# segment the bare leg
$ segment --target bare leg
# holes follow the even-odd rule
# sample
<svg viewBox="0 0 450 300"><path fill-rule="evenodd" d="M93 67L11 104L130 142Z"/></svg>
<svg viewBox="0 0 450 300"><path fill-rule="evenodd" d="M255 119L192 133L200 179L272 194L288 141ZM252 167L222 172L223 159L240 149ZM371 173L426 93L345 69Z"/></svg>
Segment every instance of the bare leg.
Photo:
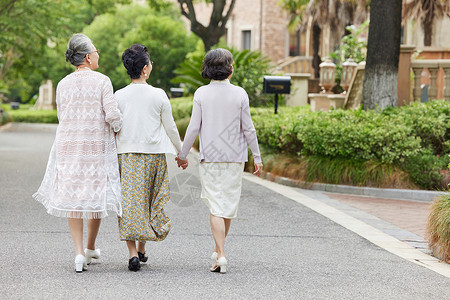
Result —
<svg viewBox="0 0 450 300"><path fill-rule="evenodd" d="M231 219L224 218L225 226L225 237L227 236L230 228L231 223ZM214 252L218 252L218 248L216 243L214 250Z"/></svg>
<svg viewBox="0 0 450 300"><path fill-rule="evenodd" d="M230 228L231 223L231 219L224 218L225 226L225 237L227 236Z"/></svg>
<svg viewBox="0 0 450 300"><path fill-rule="evenodd" d="M141 242L138 242L138 247L137 249L139 250L136 250L142 253L145 253L145 243Z"/></svg>
<svg viewBox="0 0 450 300"><path fill-rule="evenodd" d="M137 258L138 256L138 255L136 247L136 242L133 240L128 240L126 241L129 252L129 257L131 258L136 256Z"/></svg>
<svg viewBox="0 0 450 300"><path fill-rule="evenodd" d="M87 244L86 248L91 250L95 250L95 244L96 238L98 234L100 226L101 220L102 219L88 219L87 224L88 227L87 232Z"/></svg>
<svg viewBox="0 0 450 300"><path fill-rule="evenodd" d="M211 228L215 242L216 246L216 251L218 254L218 258L223 257L221 256L225 257L224 247L226 234L226 228L224 218L213 216L215 215L210 215L210 220Z"/></svg>
<svg viewBox="0 0 450 300"><path fill-rule="evenodd" d="M83 219L72 218L68 218L68 222L72 237L73 241L75 245L76 253L76 255L82 254L84 257L83 240Z"/></svg>

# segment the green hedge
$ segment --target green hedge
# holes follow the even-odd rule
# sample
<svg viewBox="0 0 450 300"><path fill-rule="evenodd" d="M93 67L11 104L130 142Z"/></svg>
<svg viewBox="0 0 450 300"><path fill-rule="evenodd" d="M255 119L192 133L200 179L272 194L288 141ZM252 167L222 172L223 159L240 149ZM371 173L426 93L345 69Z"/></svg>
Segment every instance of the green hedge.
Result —
<svg viewBox="0 0 450 300"><path fill-rule="evenodd" d="M443 188L441 170L445 169L449 161L450 145L450 124L449 120L450 102L444 101L434 101L429 103L414 103L409 106L387 109L380 113L373 111L351 110L339 110L327 112L299 112L294 110L275 116L270 117L264 114L253 115L253 119L260 142L277 151L299 155L312 156L317 156L379 162L385 164L393 164L408 172L416 184L423 188L432 189Z"/></svg>
<svg viewBox="0 0 450 300"><path fill-rule="evenodd" d="M33 104L20 104L20 108L16 110L11 109L10 104L2 104L1 107L4 111L4 115L3 120L4 123L9 122L16 122L39 123L58 123L57 112L56 110L32 110Z"/></svg>
<svg viewBox="0 0 450 300"><path fill-rule="evenodd" d="M13 122L17 122L38 123L58 123L57 113L56 110L11 110L7 112L9 113Z"/></svg>
<svg viewBox="0 0 450 300"><path fill-rule="evenodd" d="M7 111L4 111L0 113L0 125L2 125L8 123L10 121L10 117Z"/></svg>
<svg viewBox="0 0 450 300"><path fill-rule="evenodd" d="M174 98L170 100L172 109L172 113L175 121L190 117L192 111L193 103L193 98L191 97L183 97L181 98Z"/></svg>
<svg viewBox="0 0 450 300"><path fill-rule="evenodd" d="M338 110L327 112L311 112L309 107L280 107L278 115L273 114L273 108L250 108L260 144L275 152L293 155L300 157L322 157L326 160L333 159L341 161L369 162L373 165L385 168L390 165L407 172L415 184L422 188L430 189L443 188L441 170L445 169L449 162L450 144L450 101L434 101L427 103L413 103L409 106L387 109L381 112L356 110ZM174 110L185 108L190 111L192 107L178 105ZM187 112L177 114L186 118Z"/></svg>

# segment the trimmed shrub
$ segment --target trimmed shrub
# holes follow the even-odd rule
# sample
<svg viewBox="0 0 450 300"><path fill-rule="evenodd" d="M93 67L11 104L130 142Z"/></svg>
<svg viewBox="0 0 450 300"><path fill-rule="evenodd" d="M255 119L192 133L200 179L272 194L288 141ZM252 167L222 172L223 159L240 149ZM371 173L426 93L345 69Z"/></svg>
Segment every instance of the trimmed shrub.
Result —
<svg viewBox="0 0 450 300"><path fill-rule="evenodd" d="M10 110L9 113L13 122L39 123L58 123L57 113L56 110Z"/></svg>
<svg viewBox="0 0 450 300"><path fill-rule="evenodd" d="M6 124L6 123L10 122L10 118L11 119L7 111L4 111L0 109L0 125Z"/></svg>
<svg viewBox="0 0 450 300"><path fill-rule="evenodd" d="M374 112L346 111L338 110L329 112L305 112L301 114L292 113L285 115L280 114L269 119L263 116L255 116L253 120L258 131L260 141L265 144L281 151L311 156L315 155L336 158L347 158L359 160L375 160L385 163L391 163L395 161L404 161L406 157L417 153L420 146L420 139L412 134L412 129L398 122L391 122L387 116Z"/></svg>
<svg viewBox="0 0 450 300"><path fill-rule="evenodd" d="M193 98L191 97L185 97L181 98L175 98L170 101L172 109L172 114L175 121L182 120L180 119L190 118L191 112L192 112L193 102Z"/></svg>
<svg viewBox="0 0 450 300"><path fill-rule="evenodd" d="M450 101L434 101L427 103L413 103L409 106L386 109L380 113L375 111L349 110L338 110L327 112L311 112L309 107L280 107L279 114L275 115L272 108L265 107L251 108L251 113L260 144L273 153L297 157L302 160L307 159L301 164L308 167L308 180L323 182L387 187L391 181L393 187L403 187L433 189L444 189L448 182L443 182L443 171L450 162L450 119ZM179 104L176 108L187 111L176 113L181 117L189 116L192 106ZM404 177L410 175L412 182ZM294 168L291 163L285 168ZM388 182L381 177L389 178Z"/></svg>

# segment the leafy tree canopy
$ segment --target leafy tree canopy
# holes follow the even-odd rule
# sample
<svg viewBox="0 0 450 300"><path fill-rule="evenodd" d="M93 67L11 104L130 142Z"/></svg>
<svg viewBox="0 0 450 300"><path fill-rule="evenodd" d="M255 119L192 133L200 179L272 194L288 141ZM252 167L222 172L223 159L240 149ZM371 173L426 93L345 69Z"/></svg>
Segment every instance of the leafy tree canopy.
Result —
<svg viewBox="0 0 450 300"><path fill-rule="evenodd" d="M128 78L121 62L121 56L124 49L129 46L121 42L128 35L138 30L147 18L152 18L159 21L159 17L166 16L160 24L151 24L152 28L145 29L149 32L140 29L141 38L134 33L137 42L145 44L149 40L156 40L161 37L155 31L164 32L166 39L158 44L174 47L182 43L183 53L193 51L195 36L188 36L185 29L182 25L178 8L173 4L168 4L161 0L149 0L149 2L159 1L163 4L156 9L151 4L145 5L130 4L126 5L115 5L119 3L128 3L130 0L72 0L68 1L46 0L16 0L11 3L10 11L5 10L5 3L1 4L0 19L0 27L5 28L0 37L0 85L9 87L7 98L28 102L32 97L38 93L41 82L48 79L52 80L55 85L65 76L73 71L73 66L66 62L64 55L69 38L73 33L82 32L88 35L100 50L100 66L99 71L110 76L116 88L121 87L127 83ZM151 83L156 85L161 84L165 89L169 86L168 82L173 75L167 69L177 67L170 64L164 65L164 60L169 61L170 57L165 56L162 66L155 65L152 75ZM156 55L156 51L148 46L153 60L160 62ZM181 62L183 58L174 57L173 64ZM21 12L24 16L19 22L17 18ZM160 67L166 73L158 75ZM164 79L158 81L157 75ZM175 44L172 39L179 39ZM15 18L10 20L11 15Z"/></svg>
<svg viewBox="0 0 450 300"><path fill-rule="evenodd" d="M52 47L57 47L63 39L65 44L72 33L79 32L99 14L115 10L115 3L127 3L131 0L72 0L68 1L52 0L1 0L0 5L0 28L2 33L0 37L0 83L8 85L14 97L29 98L30 95L37 93L41 81L46 80L53 61L49 56Z"/></svg>
<svg viewBox="0 0 450 300"><path fill-rule="evenodd" d="M122 6L115 12L102 15L96 18L92 24L85 29L84 33L88 35L100 51L100 66L99 71L111 77L115 90L124 87L130 80L122 63L121 58L123 51L133 44L138 43L145 45L149 50L151 58L154 62L152 73L150 77L150 84L168 90L171 86L170 79L174 77L173 71L184 59L187 53L194 50L197 37L188 34L181 20L173 20L173 16L165 16L149 7L144 7L137 5Z"/></svg>

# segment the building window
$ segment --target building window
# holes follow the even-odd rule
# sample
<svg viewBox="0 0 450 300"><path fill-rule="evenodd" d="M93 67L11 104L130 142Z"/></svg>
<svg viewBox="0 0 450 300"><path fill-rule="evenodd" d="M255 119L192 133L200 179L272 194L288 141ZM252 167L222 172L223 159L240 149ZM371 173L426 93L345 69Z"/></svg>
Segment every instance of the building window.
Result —
<svg viewBox="0 0 450 300"><path fill-rule="evenodd" d="M242 33L242 49L244 50L246 49L251 50L251 30L243 30Z"/></svg>
<svg viewBox="0 0 450 300"><path fill-rule="evenodd" d="M289 56L300 56L300 31L297 31L293 33L290 33L289 38Z"/></svg>
<svg viewBox="0 0 450 300"><path fill-rule="evenodd" d="M405 44L405 27L403 26L401 26L401 35L400 39L401 39L400 43L403 44Z"/></svg>

